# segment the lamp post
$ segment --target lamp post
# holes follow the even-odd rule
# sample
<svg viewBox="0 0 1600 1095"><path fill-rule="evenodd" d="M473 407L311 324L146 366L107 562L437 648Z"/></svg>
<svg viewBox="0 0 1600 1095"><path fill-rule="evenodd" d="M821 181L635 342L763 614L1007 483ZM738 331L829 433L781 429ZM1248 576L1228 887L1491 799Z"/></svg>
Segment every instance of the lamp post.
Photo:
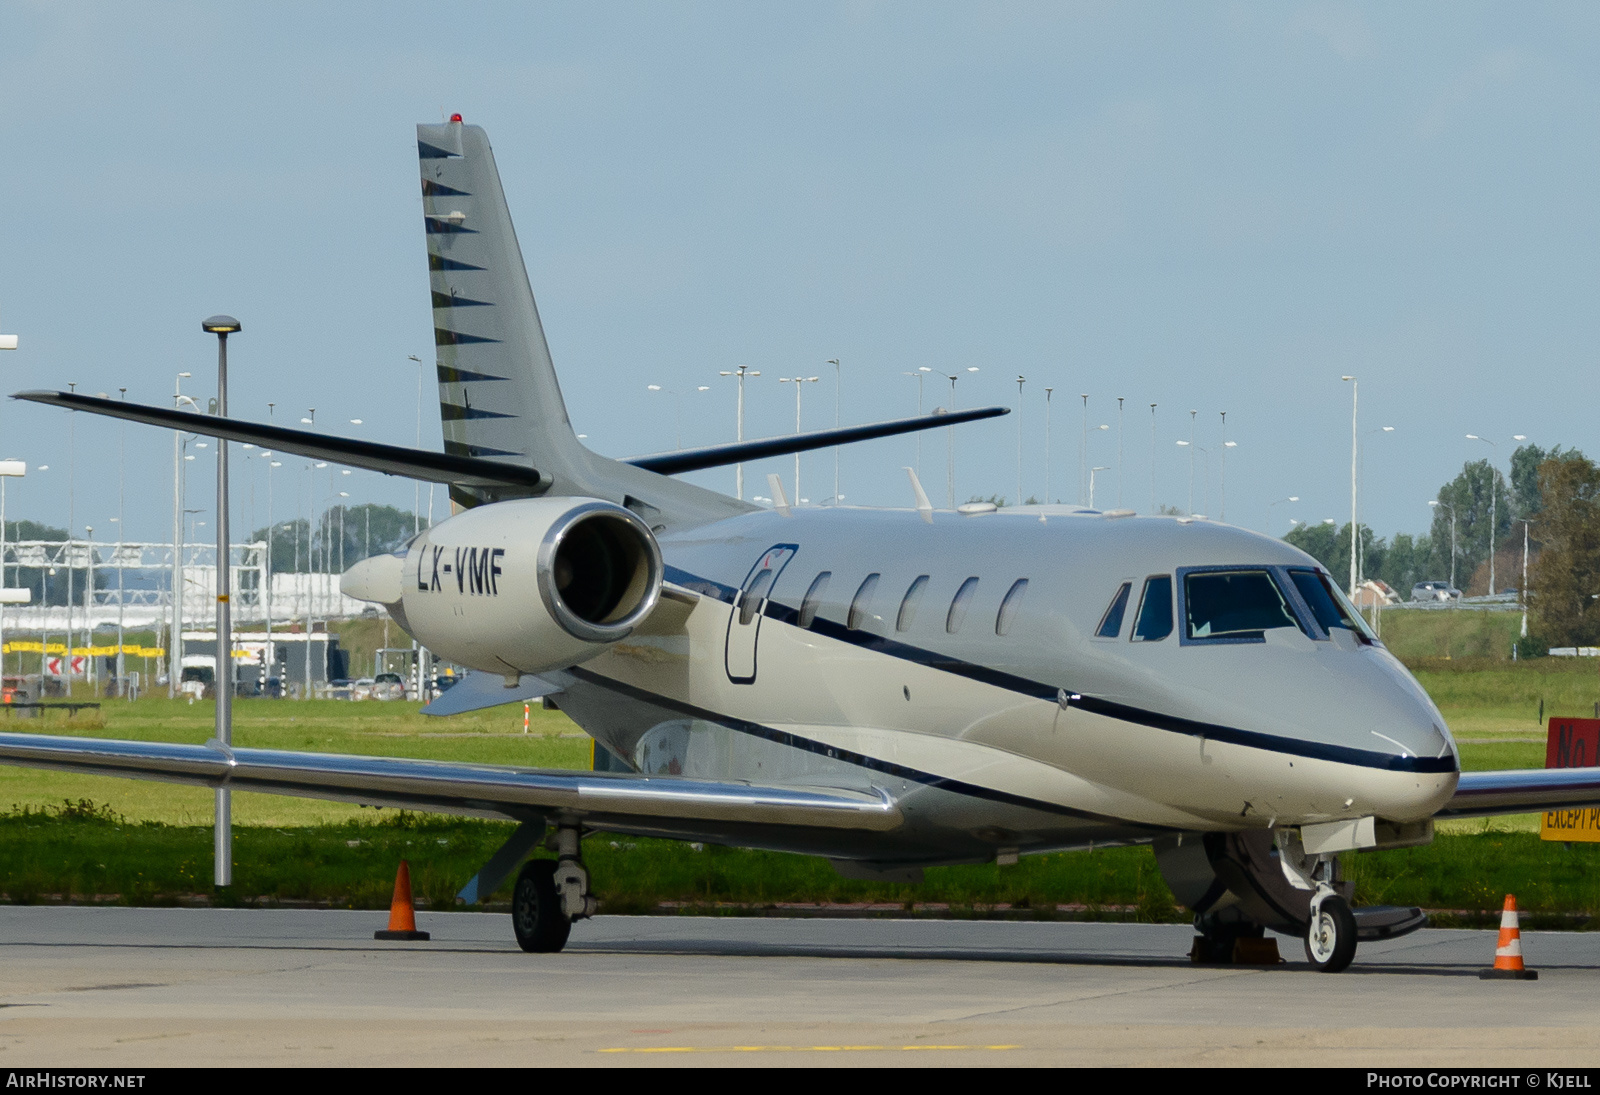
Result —
<svg viewBox="0 0 1600 1095"><path fill-rule="evenodd" d="M1018 374L1016 381L1019 392L1017 415L1017 422L1016 505L1023 505L1022 480L1023 437L1023 390L1025 382L1025 376Z"/></svg>
<svg viewBox="0 0 1600 1095"><path fill-rule="evenodd" d="M1492 439L1478 435L1467 434L1467 439L1482 441L1489 444L1496 454L1490 468L1491 502L1491 518L1489 528L1489 584L1488 593L1492 597L1496 592L1495 571L1495 536L1497 529L1497 485L1496 481L1497 467L1497 445Z"/></svg>
<svg viewBox="0 0 1600 1095"><path fill-rule="evenodd" d="M673 397L675 413L675 443L677 449L682 450L681 425L681 393L673 389L667 389L660 385L654 384L649 384L646 389L653 392L663 392ZM710 386L702 385L697 387L696 391L708 391Z"/></svg>
<svg viewBox="0 0 1600 1095"><path fill-rule="evenodd" d="M4 567L6 530L5 521L5 478L25 476L26 464L22 460L0 460L0 682L3 682L4 668L3 645L3 619L4 605L12 603L26 603L30 590L5 588Z"/></svg>
<svg viewBox="0 0 1600 1095"><path fill-rule="evenodd" d="M827 363L834 365L836 372L835 429L840 428L840 399L842 380L842 369L839 359L829 359ZM837 505L840 501L840 446L834 446L835 466L833 504Z"/></svg>
<svg viewBox="0 0 1600 1095"><path fill-rule="evenodd" d="M955 508L953 481L954 471L953 426L947 426L947 494L948 504L951 509ZM949 411L953 412L956 408L955 385L961 374L944 374L951 384L951 394ZM967 367L966 372L970 374L980 371L978 367Z"/></svg>
<svg viewBox="0 0 1600 1095"><path fill-rule="evenodd" d="M1355 595L1357 580L1357 552L1358 548L1357 499L1358 449L1357 415L1358 403L1358 379L1351 375L1343 375L1341 380L1352 383L1352 448L1351 471L1351 540L1349 594L1353 599Z"/></svg>
<svg viewBox="0 0 1600 1095"><path fill-rule="evenodd" d="M1157 448L1156 403L1151 403L1150 407L1152 414L1152 419L1150 481L1151 488L1150 493L1150 512L1153 516L1156 512L1156 466Z"/></svg>
<svg viewBox="0 0 1600 1095"><path fill-rule="evenodd" d="M1086 490L1088 460L1087 451L1087 393L1080 394L1082 412L1080 440L1080 464L1078 482L1078 502L1081 506L1086 501L1085 488Z"/></svg>
<svg viewBox="0 0 1600 1095"><path fill-rule="evenodd" d="M1222 441L1220 451L1219 520L1225 521L1226 485L1226 460L1227 450L1237 446L1235 442L1227 440L1226 433L1226 411L1220 412L1221 418Z"/></svg>
<svg viewBox="0 0 1600 1095"><path fill-rule="evenodd" d="M1051 414L1051 396L1054 389L1049 386L1045 387L1047 407L1044 454L1045 474L1045 483L1044 502L1047 506L1050 502L1051 469L1050 464Z"/></svg>
<svg viewBox="0 0 1600 1095"><path fill-rule="evenodd" d="M183 437L181 431L174 431L173 440L174 479L173 484L173 516L171 588L171 618L169 636L169 698L176 698L181 672L182 644L182 551L183 535L182 526L183 504ZM191 376L190 372L178 372L175 379L174 409L179 409L187 398L192 407L195 402L181 393L181 381Z"/></svg>
<svg viewBox="0 0 1600 1095"><path fill-rule="evenodd" d="M125 561L122 557L123 553L125 505L125 445L126 421L120 423L119 450L119 498L117 523L118 529L116 556L118 587L118 648L115 661L116 689L126 698L131 698L126 687L126 669L123 649L125 644L125 598L124 587ZM126 387L119 387L119 395L122 402L126 401Z"/></svg>
<svg viewBox="0 0 1600 1095"><path fill-rule="evenodd" d="M1270 536L1271 524L1271 509L1279 504L1290 503L1299 501L1299 496L1289 496L1269 503L1268 507L1268 518L1266 531Z"/></svg>
<svg viewBox="0 0 1600 1095"><path fill-rule="evenodd" d="M760 376L760 370L751 370L743 364L731 371L720 371L721 376L736 376L738 384L737 404L736 439L739 443L744 440L745 395L745 380L747 376ZM743 461L736 463L736 495L743 501Z"/></svg>
<svg viewBox="0 0 1600 1095"><path fill-rule="evenodd" d="M1365 544L1361 541L1358 556L1358 579L1365 582L1364 556ZM1364 431L1363 437L1388 434L1395 432L1395 426L1386 426L1380 428ZM1364 459L1360 468L1364 478Z"/></svg>
<svg viewBox="0 0 1600 1095"><path fill-rule="evenodd" d="M1189 515L1193 516L1193 494L1195 469L1194 464L1194 446L1195 426L1197 411L1191 409L1191 438L1187 443L1179 441L1180 445L1187 445L1189 452L1189 481L1187 511Z"/></svg>
<svg viewBox="0 0 1600 1095"><path fill-rule="evenodd" d="M1528 606L1528 572L1529 550L1529 519L1524 517L1524 545L1522 567L1522 579L1520 585L1520 599L1522 603L1522 613L1520 637L1525 639L1528 634L1527 628Z"/></svg>
<svg viewBox="0 0 1600 1095"><path fill-rule="evenodd" d="M803 377L797 376L790 378L780 378L780 383L791 383L795 384L796 402L796 422L795 431L797 435L801 432L801 397L804 383L821 381L819 376ZM794 504L798 505L802 502L801 491L801 453L797 451L794 455L795 462L794 485Z"/></svg>
<svg viewBox="0 0 1600 1095"><path fill-rule="evenodd" d="M216 699L215 736L225 750L231 747L233 676L231 637L228 444L225 439L217 439L216 550L216 670L214 674ZM231 791L224 786L215 791L214 884L218 889L231 885ZM239 321L227 315L215 315L203 321L201 329L218 337L217 417L227 418L227 337L242 330Z"/></svg>
<svg viewBox="0 0 1600 1095"><path fill-rule="evenodd" d="M1090 469L1089 488L1089 507L1094 508L1095 480L1095 473L1104 470L1109 470L1108 466L1095 466Z"/></svg>
<svg viewBox="0 0 1600 1095"><path fill-rule="evenodd" d="M917 416L921 416L923 412L923 382L926 376L932 373L932 368L921 365L916 371L902 371L902 375L914 378L918 383L917 408ZM916 431L916 455L915 462L919 478L922 470L921 461L921 449L922 431Z"/></svg>
<svg viewBox="0 0 1600 1095"><path fill-rule="evenodd" d="M1450 512L1451 520L1450 588L1456 589L1455 572L1456 548L1456 513L1453 505L1437 500L1432 500L1428 503L1430 507L1443 507Z"/></svg>
<svg viewBox="0 0 1600 1095"><path fill-rule="evenodd" d="M1123 440L1124 436L1123 429L1123 409L1124 397L1117 397L1118 407L1118 425L1117 430L1118 434L1117 493L1117 502L1118 508L1123 508L1123 457L1124 445Z"/></svg>

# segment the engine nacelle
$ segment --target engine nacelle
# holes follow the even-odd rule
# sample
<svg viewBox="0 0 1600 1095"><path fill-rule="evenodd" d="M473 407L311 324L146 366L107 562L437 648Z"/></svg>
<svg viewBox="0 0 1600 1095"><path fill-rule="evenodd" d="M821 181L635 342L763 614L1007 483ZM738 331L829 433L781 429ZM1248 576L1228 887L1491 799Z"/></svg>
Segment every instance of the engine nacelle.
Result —
<svg viewBox="0 0 1600 1095"><path fill-rule="evenodd" d="M631 511L608 501L570 497L516 500L476 507L429 529L413 541L405 557L398 617L412 636L440 656L477 670L499 673L536 673L583 662L625 637L657 606L664 571L660 550L648 526Z"/></svg>

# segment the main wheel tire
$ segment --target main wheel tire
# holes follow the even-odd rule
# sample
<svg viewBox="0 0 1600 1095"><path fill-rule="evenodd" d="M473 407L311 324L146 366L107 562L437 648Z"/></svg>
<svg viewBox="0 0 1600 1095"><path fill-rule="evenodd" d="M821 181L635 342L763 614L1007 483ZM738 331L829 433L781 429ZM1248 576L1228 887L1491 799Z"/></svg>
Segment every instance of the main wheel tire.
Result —
<svg viewBox="0 0 1600 1095"><path fill-rule="evenodd" d="M1318 915L1308 927L1304 942L1307 959L1320 972L1334 973L1342 971L1349 966L1355 954L1357 945L1357 929L1355 919L1347 902L1336 894L1323 900Z"/></svg>
<svg viewBox="0 0 1600 1095"><path fill-rule="evenodd" d="M536 859L526 863L519 874L513 890L512 913L514 931L519 945L524 951L532 953L558 953L564 946L571 930L571 922L563 911L561 900L554 883L556 860Z"/></svg>

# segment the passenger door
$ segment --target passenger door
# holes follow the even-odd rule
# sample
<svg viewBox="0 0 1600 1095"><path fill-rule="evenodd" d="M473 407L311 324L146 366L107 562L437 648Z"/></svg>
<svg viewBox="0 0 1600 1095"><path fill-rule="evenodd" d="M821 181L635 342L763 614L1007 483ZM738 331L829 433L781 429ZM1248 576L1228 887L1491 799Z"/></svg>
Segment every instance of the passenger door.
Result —
<svg viewBox="0 0 1600 1095"><path fill-rule="evenodd" d="M726 641L725 666L730 682L749 685L755 681L757 672L757 643L765 607L773 587L797 549L794 545L776 545L765 552L749 572L732 607Z"/></svg>

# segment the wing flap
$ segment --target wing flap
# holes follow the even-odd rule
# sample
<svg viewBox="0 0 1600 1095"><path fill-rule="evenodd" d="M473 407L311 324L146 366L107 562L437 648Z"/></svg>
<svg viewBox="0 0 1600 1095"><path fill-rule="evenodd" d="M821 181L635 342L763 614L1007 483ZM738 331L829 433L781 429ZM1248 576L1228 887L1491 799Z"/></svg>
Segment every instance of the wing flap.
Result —
<svg viewBox="0 0 1600 1095"><path fill-rule="evenodd" d="M1600 767L1508 770L1461 773L1455 795L1436 816L1443 818L1468 818L1600 806Z"/></svg>
<svg viewBox="0 0 1600 1095"><path fill-rule="evenodd" d="M885 793L863 793L827 788L752 785L680 778L503 767L383 757L249 749L8 733L0 735L0 763L323 799L434 812L519 819L560 815L606 823L692 821L875 831L893 830L903 822L898 805Z"/></svg>

